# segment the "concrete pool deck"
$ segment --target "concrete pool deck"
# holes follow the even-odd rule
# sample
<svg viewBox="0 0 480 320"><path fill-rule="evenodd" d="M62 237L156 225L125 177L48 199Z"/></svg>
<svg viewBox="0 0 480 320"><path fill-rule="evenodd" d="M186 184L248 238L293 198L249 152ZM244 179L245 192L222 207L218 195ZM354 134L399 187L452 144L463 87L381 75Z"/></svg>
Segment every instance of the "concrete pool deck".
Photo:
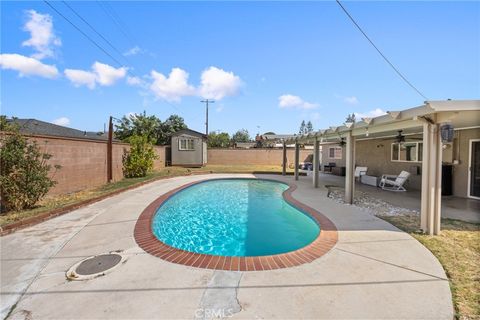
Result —
<svg viewBox="0 0 480 320"><path fill-rule="evenodd" d="M326 254L313 262L290 268L267 271L243 272L219 271L189 267L170 263L144 252L134 241L133 232L137 219L146 206L161 195L184 184L212 177L254 177L248 174L217 174L180 177L158 181L121 194L1 238L1 307L2 319L11 310L9 319L74 318L78 319L95 318L151 319L156 318L210 318L219 316L237 318L344 318L453 319L453 309L448 280L439 262L429 251L413 238L389 224L355 207L337 203L326 197L326 188L313 189L309 178L296 181L298 188L292 194L294 198L320 211L334 223L338 230L338 241L335 247ZM87 281L67 281L65 275L66 270L85 257L119 250L126 258L124 263L107 275ZM294 178L274 175L257 175L291 183Z"/></svg>

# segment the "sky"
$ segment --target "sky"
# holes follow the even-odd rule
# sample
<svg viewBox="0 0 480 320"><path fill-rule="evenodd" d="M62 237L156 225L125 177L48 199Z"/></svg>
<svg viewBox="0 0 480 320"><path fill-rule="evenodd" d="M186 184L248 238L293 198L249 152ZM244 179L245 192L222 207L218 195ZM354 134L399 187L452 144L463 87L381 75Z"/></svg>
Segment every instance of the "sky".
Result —
<svg viewBox="0 0 480 320"><path fill-rule="evenodd" d="M15 2L1 1L1 45L0 56L1 80L0 114L22 118L34 118L87 131L102 131L110 115L117 118L133 113L154 114L163 120L172 114L181 115L190 129L205 132L205 105L199 102L206 98L216 100L210 107L209 130L233 133L239 129L247 129L251 135L271 131L280 134L297 133L302 120L311 121L315 130L342 124L347 114L355 113L357 118L376 116L388 111L400 110L421 105L426 100L405 83L380 56L334 1L304 2L78 2L49 2L58 12L44 2ZM480 99L480 2L356 2L344 1L343 5L379 48L419 91L430 100L459 99ZM87 34L97 45L86 39Z"/></svg>

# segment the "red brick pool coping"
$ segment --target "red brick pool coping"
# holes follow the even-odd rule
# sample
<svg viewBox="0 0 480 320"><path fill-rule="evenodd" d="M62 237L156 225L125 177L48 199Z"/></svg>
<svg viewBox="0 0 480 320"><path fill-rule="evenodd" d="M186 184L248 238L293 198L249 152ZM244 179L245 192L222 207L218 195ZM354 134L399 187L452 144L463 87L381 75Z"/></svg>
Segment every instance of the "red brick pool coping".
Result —
<svg viewBox="0 0 480 320"><path fill-rule="evenodd" d="M148 205L148 206L140 215L135 226L134 233L134 237L137 243L143 250L152 255L173 263L194 267L218 270L243 271L260 271L278 269L291 267L309 263L322 256L334 247L338 239L337 230L333 222L321 213L314 209L300 202L292 197L292 192L298 187L294 184L288 184L289 188L283 192L283 196L286 201L297 208L310 215L320 226L320 232L317 238L310 244L300 249L282 254L265 256L247 257L237 257L217 256L190 252L172 247L157 239L154 235L151 228L153 218L158 208L168 199L177 192L196 184L216 179L205 179L183 185L164 194ZM271 181L282 182L276 180Z"/></svg>

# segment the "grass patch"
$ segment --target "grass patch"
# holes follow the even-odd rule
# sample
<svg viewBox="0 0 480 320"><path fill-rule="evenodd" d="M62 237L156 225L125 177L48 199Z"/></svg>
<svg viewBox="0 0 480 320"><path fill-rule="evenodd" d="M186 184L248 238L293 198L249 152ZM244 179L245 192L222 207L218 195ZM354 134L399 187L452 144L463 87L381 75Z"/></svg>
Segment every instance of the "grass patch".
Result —
<svg viewBox="0 0 480 320"><path fill-rule="evenodd" d="M194 173L243 173L266 172L281 172L281 166L249 165L208 165L201 168L168 167L161 170L149 173L146 177L125 179L98 187L64 195L52 196L47 197L40 201L35 208L27 210L6 212L0 215L0 227L38 215L52 210L61 208L66 206L80 203L87 200L101 196L136 185L149 181L165 177L172 177L186 175Z"/></svg>
<svg viewBox="0 0 480 320"><path fill-rule="evenodd" d="M449 279L457 319L480 319L480 224L469 223L456 220L446 219L442 219L441 225L442 231L440 235L436 236L432 236L421 234L417 232L420 221L419 216L382 216L381 218L409 233L431 251L438 259L443 266Z"/></svg>

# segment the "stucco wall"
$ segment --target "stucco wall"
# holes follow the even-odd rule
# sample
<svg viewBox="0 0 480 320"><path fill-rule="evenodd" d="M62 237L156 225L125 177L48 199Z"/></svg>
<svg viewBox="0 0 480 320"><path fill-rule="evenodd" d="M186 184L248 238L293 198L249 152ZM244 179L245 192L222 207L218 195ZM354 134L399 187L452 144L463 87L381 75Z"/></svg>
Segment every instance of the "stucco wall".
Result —
<svg viewBox="0 0 480 320"><path fill-rule="evenodd" d="M50 190L49 194L64 194L92 188L105 184L107 181L107 144L105 141L83 140L41 136L31 136L29 139L37 142L39 146L43 151L52 155L49 163L53 165L62 165L61 169L57 171L53 177L57 184ZM129 148L128 144L118 143L114 143L112 149L112 162L113 180L116 181L123 179L122 166L122 157L124 150ZM159 169L165 167L165 152L164 147L156 146L155 151L159 157L154 163L154 169Z"/></svg>
<svg viewBox="0 0 480 320"><path fill-rule="evenodd" d="M281 166L283 157L283 149L270 149L208 149L208 164L215 165L276 165ZM294 159L294 149L290 147L287 151L287 162L291 168L293 167ZM308 155L313 153L313 150L306 150L300 149L300 162L303 162Z"/></svg>
<svg viewBox="0 0 480 320"><path fill-rule="evenodd" d="M406 185L408 189L413 189L417 190L421 189L421 162L397 162L391 161L391 144L396 141L393 139L381 140L380 138L375 140L369 140L357 141L356 146L356 160L355 162L357 166L364 166L368 167L367 175L380 176L383 174L390 174L397 175L403 170L411 173L409 180Z"/></svg>
<svg viewBox="0 0 480 320"><path fill-rule="evenodd" d="M172 165L177 165L181 166L183 165L187 166L194 165L203 165L203 143L201 138L194 136L186 134L181 135L172 137L171 146ZM194 150L179 150L179 140L184 138L193 139L194 141Z"/></svg>

